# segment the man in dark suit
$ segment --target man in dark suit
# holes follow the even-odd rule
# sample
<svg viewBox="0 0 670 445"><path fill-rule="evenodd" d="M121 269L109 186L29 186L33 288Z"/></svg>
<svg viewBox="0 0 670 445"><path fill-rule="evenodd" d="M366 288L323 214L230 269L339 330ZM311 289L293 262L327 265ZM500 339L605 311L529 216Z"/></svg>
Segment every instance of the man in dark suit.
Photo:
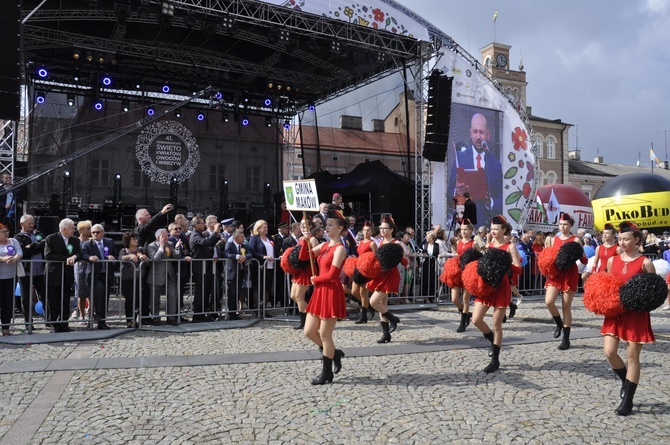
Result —
<svg viewBox="0 0 670 445"><path fill-rule="evenodd" d="M137 225L134 232L137 234L138 246L144 252L147 245L155 240L155 231L159 228L167 227L168 223L168 214L172 209L172 204L166 204L158 214L151 216L147 209L143 208L136 211L136 216ZM141 291L140 290L141 304L140 310L142 318L142 324L152 325L152 319L148 317L151 298L151 286L146 282L146 274L142 276Z"/></svg>
<svg viewBox="0 0 670 445"><path fill-rule="evenodd" d="M46 294L44 271L45 267L44 258L44 252L46 241L45 237L41 232L34 230L35 223L33 215L25 214L20 218L21 232L16 234L14 238L19 242L23 252L23 259L22 263L24 267L25 275L19 277L21 292L21 300L25 323L29 323L33 306L31 287L34 286L40 298L44 298ZM32 324L27 324L27 330L32 333Z"/></svg>
<svg viewBox="0 0 670 445"><path fill-rule="evenodd" d="M226 277L228 289L227 297L228 317L229 320L238 320L239 318L236 312L242 300L240 298L243 293L243 283L247 270L247 263L251 260L252 256L248 248L244 243L244 231L235 231L232 236L232 241L225 244L224 256L226 259Z"/></svg>
<svg viewBox="0 0 670 445"><path fill-rule="evenodd" d="M476 205L470 198L470 193L466 191L462 194L465 199L464 205L463 220L469 220L471 224L476 225L477 223L477 210Z"/></svg>
<svg viewBox="0 0 670 445"><path fill-rule="evenodd" d="M302 235L301 227L299 222L295 222L291 224L291 230L289 235L283 240L282 251L284 251L291 247L297 246L298 241Z"/></svg>
<svg viewBox="0 0 670 445"><path fill-rule="evenodd" d="M151 312L155 326L161 325L160 316L160 296L164 287L166 295L166 307L167 323L171 325L178 325L177 319L178 315L177 280L175 267L175 262L169 260L181 258L183 245L181 239L174 243L169 240L167 229L158 229L155 233L156 240L147 246L147 256L150 258L152 266L147 279L149 284L152 288L151 296Z"/></svg>
<svg viewBox="0 0 670 445"><path fill-rule="evenodd" d="M81 247L82 253L82 259L91 263L91 272L93 284L92 289L92 297L94 312L94 319L97 320L97 326L99 330L108 330L109 328L105 321L110 288L114 285L114 264L109 263L101 260L116 260L117 253L115 245L112 239L104 237L105 232L103 226L99 224L95 224L91 228L92 239L84 242Z"/></svg>
<svg viewBox="0 0 670 445"><path fill-rule="evenodd" d="M281 304L282 306L286 306L289 299L289 292L290 284L287 280L287 276L282 269L279 267L275 269L275 300L276 304ZM274 258L281 258L284 251L283 244L284 240L289 237L289 231L288 224L282 221L277 227L278 233L272 236L274 252Z"/></svg>
<svg viewBox="0 0 670 445"><path fill-rule="evenodd" d="M171 242L175 245L181 240L181 261L177 262L175 269L175 271L177 278L177 292L180 310L184 307L184 296L187 284L190 280L191 274L191 270L190 263L192 259L190 250L189 239L180 223L174 222L169 225L168 230L170 235L168 239ZM188 220L185 225L188 226Z"/></svg>
<svg viewBox="0 0 670 445"><path fill-rule="evenodd" d="M82 254L79 239L73 236L75 231L75 224L71 219L65 218L59 222L59 232L46 237L45 258L48 262L47 267L47 304L48 310L47 317L52 327L55 332L72 332L68 325L70 292L74 281L74 263L81 259Z"/></svg>
<svg viewBox="0 0 670 445"><path fill-rule="evenodd" d="M213 259L215 246L220 240L220 224L216 223L210 232L207 229L204 218L200 216L197 216L192 219L192 224L193 230L189 241L192 252L192 269L194 285L193 306L193 322L203 322L216 317L208 317L203 314L204 311L212 309L210 301L215 277Z"/></svg>
<svg viewBox="0 0 670 445"><path fill-rule="evenodd" d="M456 151L456 159L450 175L447 192L448 196L463 196L465 192L471 192L475 185L457 181L458 167L468 171L484 171L488 193L482 197L472 197L476 206L478 219L484 225L490 225L492 216L501 214L503 210L503 189L502 166L500 161L489 149L488 142L491 136L486 119L482 114L478 113L472 117L469 135L471 141L470 145L458 144L462 147Z"/></svg>

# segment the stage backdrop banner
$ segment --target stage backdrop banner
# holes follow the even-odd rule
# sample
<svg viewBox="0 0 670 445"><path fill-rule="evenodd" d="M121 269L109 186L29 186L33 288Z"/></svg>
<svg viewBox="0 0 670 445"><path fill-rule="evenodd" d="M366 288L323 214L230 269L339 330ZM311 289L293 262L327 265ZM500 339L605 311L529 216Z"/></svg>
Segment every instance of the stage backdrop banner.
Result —
<svg viewBox="0 0 670 445"><path fill-rule="evenodd" d="M315 180L311 179L310 180L290 181L283 181L283 186L287 209L290 211L304 211L319 212L319 200Z"/></svg>

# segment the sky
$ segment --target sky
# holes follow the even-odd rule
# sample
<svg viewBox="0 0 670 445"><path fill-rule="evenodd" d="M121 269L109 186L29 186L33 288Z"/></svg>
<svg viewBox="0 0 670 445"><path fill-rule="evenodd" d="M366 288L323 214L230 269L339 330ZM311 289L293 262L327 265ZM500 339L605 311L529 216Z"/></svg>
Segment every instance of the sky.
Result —
<svg viewBox="0 0 670 445"><path fill-rule="evenodd" d="M649 150L652 144L659 160L668 160L666 141L670 142L670 0L563 0L559 2L526 0L399 0L405 5L450 36L462 47L479 60L481 48L494 41L493 12L498 11L495 27L495 41L510 45L510 67L517 69L522 55L527 83L527 105L531 106L533 115L562 121L574 125L569 132L569 150L580 148L582 160L591 161L598 155L603 156L606 163L635 165L639 159L642 165L650 165ZM319 108L319 126L339 126L340 114L362 115L367 130L372 119L385 117L396 104L403 85L397 76L358 90Z"/></svg>

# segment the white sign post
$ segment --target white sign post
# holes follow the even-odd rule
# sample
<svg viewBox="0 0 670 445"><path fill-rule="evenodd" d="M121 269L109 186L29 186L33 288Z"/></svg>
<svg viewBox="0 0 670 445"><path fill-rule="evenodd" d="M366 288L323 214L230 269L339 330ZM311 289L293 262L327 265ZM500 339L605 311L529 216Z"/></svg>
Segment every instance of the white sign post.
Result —
<svg viewBox="0 0 670 445"><path fill-rule="evenodd" d="M283 181L284 194L285 196L287 210L291 211L318 212L319 210L319 200L315 180L311 179L310 180L288 181Z"/></svg>

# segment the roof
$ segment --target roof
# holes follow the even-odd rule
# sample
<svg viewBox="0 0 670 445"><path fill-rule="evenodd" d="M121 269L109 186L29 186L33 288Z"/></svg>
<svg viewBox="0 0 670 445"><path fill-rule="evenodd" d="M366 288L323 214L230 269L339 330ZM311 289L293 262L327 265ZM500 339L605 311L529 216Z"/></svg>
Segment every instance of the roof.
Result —
<svg viewBox="0 0 670 445"><path fill-rule="evenodd" d="M406 155L407 149L406 135L398 133L391 133L324 127L318 127L318 134L319 148L323 150L344 151L371 153L382 153L389 154ZM317 127L313 126L303 126L301 130L303 135L299 133L295 143L296 147L300 147L302 142L302 147L306 149L315 149L317 146ZM413 144L413 137L410 143Z"/></svg>
<svg viewBox="0 0 670 445"><path fill-rule="evenodd" d="M651 173L651 166L633 166L617 164L609 164L584 161L569 160L569 174L612 177L616 177L621 175L641 173ZM670 170L654 167L653 172L670 180Z"/></svg>

